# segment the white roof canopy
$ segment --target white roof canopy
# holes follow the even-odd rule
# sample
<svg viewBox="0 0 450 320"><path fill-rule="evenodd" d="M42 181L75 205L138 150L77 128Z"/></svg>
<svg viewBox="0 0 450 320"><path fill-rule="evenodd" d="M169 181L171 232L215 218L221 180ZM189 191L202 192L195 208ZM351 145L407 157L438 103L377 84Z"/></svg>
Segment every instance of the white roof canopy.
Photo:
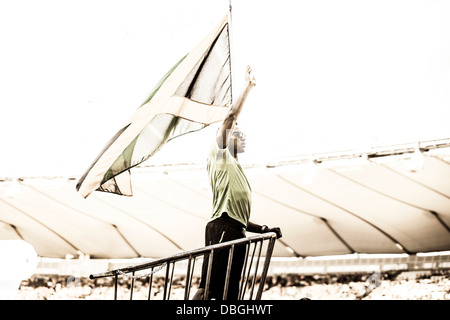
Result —
<svg viewBox="0 0 450 320"><path fill-rule="evenodd" d="M274 256L315 256L354 253L411 253L450 250L450 139L420 143L420 152L415 152L417 146L413 144L376 149L364 154L347 153L321 154L314 157L300 157L271 164L244 167L253 191L253 202L251 220L257 223L281 227L284 236L275 245ZM167 165L137 168L132 172L133 198L98 192L85 199L75 191L76 178L24 178L17 180L4 178L0 183L0 239L22 239L32 244L38 254L45 257L63 257L67 254L76 255L80 253L96 258L162 257L204 246L204 228L210 215L211 195L204 165Z"/></svg>

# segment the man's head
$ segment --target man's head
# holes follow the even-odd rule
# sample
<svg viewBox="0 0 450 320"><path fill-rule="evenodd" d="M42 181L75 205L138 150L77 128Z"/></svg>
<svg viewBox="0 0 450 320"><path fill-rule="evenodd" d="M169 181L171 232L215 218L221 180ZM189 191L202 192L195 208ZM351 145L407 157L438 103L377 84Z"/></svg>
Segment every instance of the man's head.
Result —
<svg viewBox="0 0 450 320"><path fill-rule="evenodd" d="M232 156L237 156L237 154L245 152L245 148L246 144L245 145L246 138L245 134L236 126L233 131L231 137L231 139L228 146L229 147L229 151L234 155Z"/></svg>

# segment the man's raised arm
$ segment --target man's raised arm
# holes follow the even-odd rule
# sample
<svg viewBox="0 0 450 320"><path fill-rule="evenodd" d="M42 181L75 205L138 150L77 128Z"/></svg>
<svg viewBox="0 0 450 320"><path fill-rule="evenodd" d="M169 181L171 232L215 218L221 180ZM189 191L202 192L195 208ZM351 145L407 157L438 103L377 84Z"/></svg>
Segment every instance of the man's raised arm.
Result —
<svg viewBox="0 0 450 320"><path fill-rule="evenodd" d="M251 75L252 70L251 70L250 66L247 66L246 75L246 84L242 92L231 108L218 131L217 138L217 143L220 148L224 149L228 146L230 139L231 135L236 124L237 119L242 110L245 101L250 91L256 84L255 77Z"/></svg>

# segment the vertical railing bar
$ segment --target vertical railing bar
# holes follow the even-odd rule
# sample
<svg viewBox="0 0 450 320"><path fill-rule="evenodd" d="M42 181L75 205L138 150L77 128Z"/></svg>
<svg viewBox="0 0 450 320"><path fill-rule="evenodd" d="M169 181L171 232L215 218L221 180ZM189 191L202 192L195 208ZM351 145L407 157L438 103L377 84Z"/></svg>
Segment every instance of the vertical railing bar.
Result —
<svg viewBox="0 0 450 320"><path fill-rule="evenodd" d="M153 273L154 267L152 267L151 270L149 281L149 287L148 300L152 299L151 298L152 283L153 279Z"/></svg>
<svg viewBox="0 0 450 320"><path fill-rule="evenodd" d="M245 294L245 292L247 288L247 282L249 279L250 274L253 261L255 252L256 250L256 242L254 245L252 256L250 260L250 262L246 279L245 284L245 288L242 296L242 300L244 300Z"/></svg>
<svg viewBox="0 0 450 320"><path fill-rule="evenodd" d="M170 266L170 262L167 262L166 267L166 273L164 281L164 287L163 296L163 300L166 300L167 286L167 282Z"/></svg>
<svg viewBox="0 0 450 320"><path fill-rule="evenodd" d="M168 293L167 300L170 300L171 286L172 288L173 277L175 266L175 261L173 261L172 264L172 268L170 280Z"/></svg>
<svg viewBox="0 0 450 320"><path fill-rule="evenodd" d="M268 271L273 250L276 238L272 237L269 241L267 250L263 269L260 281L260 285L257 292L256 299L257 300L261 300L262 293L263 291L266 278Z"/></svg>
<svg viewBox="0 0 450 320"><path fill-rule="evenodd" d="M209 287L211 275L212 264L214 249L211 249L210 251L208 264L207 273L207 278L205 287L204 300L208 300L209 292Z"/></svg>
<svg viewBox="0 0 450 320"><path fill-rule="evenodd" d="M190 292L192 284L193 275L195 270L195 265L197 257L195 256L193 260L192 269L191 268L190 278L188 294L188 298L186 299L189 299Z"/></svg>
<svg viewBox="0 0 450 320"><path fill-rule="evenodd" d="M188 263L186 275L185 290L184 296L184 300L188 300L189 295L190 281L191 264L192 256L190 255L188 259Z"/></svg>
<svg viewBox="0 0 450 320"><path fill-rule="evenodd" d="M234 253L234 249L235 245L234 244L230 247L229 251L229 255L228 259L226 275L225 282L224 292L223 296L223 300L226 300L227 298L230 277L232 261Z"/></svg>
<svg viewBox="0 0 450 320"><path fill-rule="evenodd" d="M116 271L114 275L115 276L114 289L114 300L117 300L117 293L118 287L117 289L118 283L118 274Z"/></svg>
<svg viewBox="0 0 450 320"><path fill-rule="evenodd" d="M259 248L258 257L256 262L254 278L253 279L251 288L249 300L252 300L253 295L254 287L256 283L257 273L258 268L261 254L263 243L263 242L261 239L260 241L256 242L260 244Z"/></svg>
<svg viewBox="0 0 450 320"><path fill-rule="evenodd" d="M242 295L242 291L244 287L245 273L248 257L250 245L252 244L248 243L246 245L246 252L245 257L244 264L241 275L240 287L239 289L238 300L240 299ZM245 289L244 290L245 292Z"/></svg>
<svg viewBox="0 0 450 320"><path fill-rule="evenodd" d="M135 271L133 271L132 274L131 285L130 296L130 300L132 300L134 287L135 277L134 278L135 274Z"/></svg>
<svg viewBox="0 0 450 320"><path fill-rule="evenodd" d="M248 269L248 262L250 258L249 253L250 255L250 248L252 244L250 241L248 245L248 250L246 260L246 268L244 271L244 282L242 286L241 295L241 300L244 300L245 292L247 290L248 272L245 271Z"/></svg>

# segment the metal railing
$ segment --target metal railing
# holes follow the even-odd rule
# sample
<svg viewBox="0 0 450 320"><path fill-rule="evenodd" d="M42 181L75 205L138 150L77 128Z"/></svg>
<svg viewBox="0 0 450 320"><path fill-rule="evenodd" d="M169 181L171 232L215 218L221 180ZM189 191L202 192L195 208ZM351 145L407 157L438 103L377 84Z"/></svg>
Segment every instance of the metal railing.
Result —
<svg viewBox="0 0 450 320"><path fill-rule="evenodd" d="M148 300L150 300L152 295L152 286L154 278L154 273L165 268L164 285L162 300L170 300L173 279L174 277L175 264L187 261L187 267L185 273L184 296L184 300L189 300L196 261L203 259L207 255L209 256L205 289L205 298L208 296L213 258L213 254L219 250L229 250L229 256L225 280L224 294L223 299L227 298L228 285L235 247L239 245L246 245L246 251L244 263L241 276L238 299L261 300L261 298L276 239L276 234L272 232L208 246L190 251L183 252L175 255L136 265L108 271L103 273L95 274L90 274L90 279L95 279L109 277L114 277L114 298L116 301L118 297L119 281L119 276L131 278L130 293L130 300L133 300L133 295L136 278L148 278ZM257 283L259 265L262 264L262 269L258 279L259 286L255 296L253 299L254 290ZM149 270L151 271L144 275L136 275L138 271ZM265 249L265 255L262 259L263 246Z"/></svg>

